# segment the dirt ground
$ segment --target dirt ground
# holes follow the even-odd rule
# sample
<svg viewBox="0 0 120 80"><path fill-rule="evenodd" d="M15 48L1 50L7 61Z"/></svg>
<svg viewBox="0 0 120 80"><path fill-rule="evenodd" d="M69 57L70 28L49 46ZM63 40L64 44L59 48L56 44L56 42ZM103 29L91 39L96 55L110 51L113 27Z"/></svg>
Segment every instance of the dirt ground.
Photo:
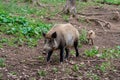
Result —
<svg viewBox="0 0 120 80"><path fill-rule="evenodd" d="M118 21L112 20L112 12L117 9L117 6L113 6L111 7L107 5L103 6L105 7L100 7L98 8L94 7L90 7L86 9L85 9L83 13L87 14L101 14L99 15L89 15L90 18L95 18L105 20L111 23L111 28L109 29L105 27L106 32L103 29L100 25L96 25L94 22L88 23L80 22L74 19L69 20L69 22L76 26L76 28L80 30L84 28L88 30L92 29L93 30L96 32L96 37L93 46L87 45L83 45L82 48L79 48L80 57L77 58L71 54L67 63L65 60L63 64L60 64L59 61L59 52L54 52L53 56L52 54L51 62L48 66L45 61L46 57L42 54L43 43L43 39L40 39L37 46L33 48L28 48L27 46L13 47L5 46L1 49L0 50L0 57L5 58L6 60L5 64L7 65L3 68L0 68L0 73L3 73L3 76L1 80L99 80L99 79L93 79L92 77L88 77L90 75L94 74L98 75L100 79L101 80L120 80L120 60L113 60L113 64L115 67L115 71L109 70L105 72L101 72L100 70L94 69L96 65L100 65L101 63L106 61L107 60L97 58L97 57L90 58L86 57L83 53L84 53L85 49L90 49L94 46L96 46L100 48L100 49L107 48L112 48L118 45L120 45L120 21ZM61 17L57 16L57 19L53 19L49 20L45 19L44 20L51 23L66 23ZM79 64L79 65L83 64L86 66L81 66L79 67L79 71L74 71L73 68L75 64ZM45 75L44 73L40 73L38 72L45 71ZM54 71L56 70L56 67L58 71ZM118 10L119 12L120 14L120 10ZM39 76L42 75L44 76Z"/></svg>

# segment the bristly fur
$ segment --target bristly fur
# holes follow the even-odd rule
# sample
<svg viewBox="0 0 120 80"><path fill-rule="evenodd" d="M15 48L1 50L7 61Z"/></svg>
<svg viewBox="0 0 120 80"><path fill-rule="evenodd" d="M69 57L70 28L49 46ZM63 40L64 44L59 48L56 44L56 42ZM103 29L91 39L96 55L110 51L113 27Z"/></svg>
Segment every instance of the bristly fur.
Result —
<svg viewBox="0 0 120 80"><path fill-rule="evenodd" d="M52 42L54 39L54 43L57 45L54 46L54 50L53 51L53 46L50 47L48 46L44 47L45 51L47 48L48 47L49 47L50 51L48 50L47 54L48 53L47 61L51 60L50 59L50 57L52 53L55 49L60 49L60 62L63 62L63 59L64 55L63 57L64 51L65 49L66 53L66 58L68 58L69 50L70 47L74 47L76 51L76 56L78 56L79 55L77 47L78 47L79 32L78 31L74 26L69 23L67 24L57 24L52 28L51 29L45 36L45 39L50 38L48 39L52 39ZM49 45L49 43L46 43L46 45Z"/></svg>

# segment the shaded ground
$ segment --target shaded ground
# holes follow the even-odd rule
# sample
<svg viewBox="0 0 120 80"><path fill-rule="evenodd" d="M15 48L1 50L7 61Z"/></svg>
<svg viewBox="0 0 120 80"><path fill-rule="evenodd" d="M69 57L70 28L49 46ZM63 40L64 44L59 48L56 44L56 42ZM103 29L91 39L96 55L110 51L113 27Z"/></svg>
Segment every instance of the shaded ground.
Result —
<svg viewBox="0 0 120 80"><path fill-rule="evenodd" d="M53 52L57 54L52 55L51 61L52 60L51 64L49 64L49 66L46 65L45 56L43 58L42 51L43 43L43 39L41 39L38 43L37 47L31 48L26 47L28 46L14 47L4 46L4 48L0 49L0 57L5 58L6 60L6 65L4 68L0 68L0 73L2 73L3 74L1 78L1 80L41 80L59 80L57 79L64 80L108 80L120 80L120 59L111 59L112 64L114 67L114 69L109 69L104 72L103 72L95 67L98 65L98 66L102 64L102 62L106 62L106 60L105 59L101 59L97 57L87 57L83 54L86 49L90 49L94 46L86 45L83 45L82 48L79 48L80 57L76 58L72 55L71 54L67 63L66 61L62 64L59 63L59 52ZM84 9L84 13L106 13L102 15L91 16L91 17L100 18L100 19L108 21L112 23L112 26L110 30L106 28L109 32L105 32L99 25L94 24L94 22L91 24L84 22L78 22L77 20L73 19L69 21L71 23L77 26L75 27L79 29L86 28L87 30L91 29L95 30L97 36L95 39L94 47L95 46L98 46L101 50L104 48L112 48L118 45L120 45L120 21L116 22L116 21L110 19L112 15L113 14L106 14L111 12L117 8L117 6L114 6L110 7L107 5L105 5L105 6L101 8L95 9L95 7L90 7L85 10ZM55 23L66 23L65 21L58 16L54 18L57 18L57 20L52 19L50 20L44 19L45 21ZM75 65L79 65L78 69L75 68Z"/></svg>

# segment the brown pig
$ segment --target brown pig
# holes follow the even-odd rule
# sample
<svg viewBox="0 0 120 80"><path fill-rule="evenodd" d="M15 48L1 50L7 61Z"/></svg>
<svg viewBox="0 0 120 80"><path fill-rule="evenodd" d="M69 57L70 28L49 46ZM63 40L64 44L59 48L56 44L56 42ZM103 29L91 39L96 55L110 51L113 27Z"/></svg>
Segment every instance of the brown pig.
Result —
<svg viewBox="0 0 120 80"><path fill-rule="evenodd" d="M68 58L69 53L69 49L70 47L74 47L76 52L76 57L80 56L79 55L78 49L78 45L79 33L78 31L74 26L69 23L65 24L57 24L52 27L54 28L50 28L52 29L46 34L47 33L43 33L43 36L45 40L44 46L43 53L47 53L47 62L49 61L52 54L54 50L55 50L59 49L60 51L60 62L63 62L64 56L64 49L66 52L65 58Z"/></svg>

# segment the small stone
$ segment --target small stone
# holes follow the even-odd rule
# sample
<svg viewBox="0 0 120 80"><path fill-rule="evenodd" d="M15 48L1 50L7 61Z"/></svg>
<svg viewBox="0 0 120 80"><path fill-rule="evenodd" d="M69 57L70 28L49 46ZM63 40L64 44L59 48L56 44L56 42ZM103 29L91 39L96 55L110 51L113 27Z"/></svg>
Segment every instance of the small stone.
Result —
<svg viewBox="0 0 120 80"><path fill-rule="evenodd" d="M98 54L95 56L100 57L102 56L102 54Z"/></svg>

